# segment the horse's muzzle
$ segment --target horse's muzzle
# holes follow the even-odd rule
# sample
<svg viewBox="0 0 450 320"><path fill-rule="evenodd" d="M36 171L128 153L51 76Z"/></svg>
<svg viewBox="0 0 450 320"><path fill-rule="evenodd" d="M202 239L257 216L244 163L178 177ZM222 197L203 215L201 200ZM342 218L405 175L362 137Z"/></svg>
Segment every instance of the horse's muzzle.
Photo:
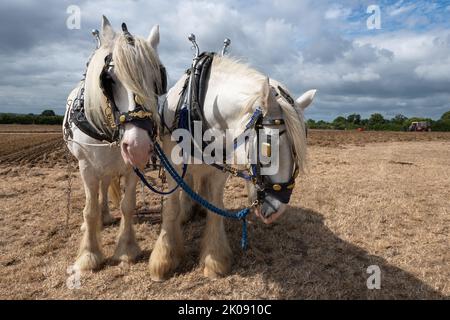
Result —
<svg viewBox="0 0 450 320"><path fill-rule="evenodd" d="M279 218L285 211L287 207L287 205L281 202L277 199L269 195L265 197L260 206L255 209L255 213L258 217L262 219L264 223L269 224L273 222Z"/></svg>
<svg viewBox="0 0 450 320"><path fill-rule="evenodd" d="M146 130L127 124L127 127L124 133L121 144L121 151L123 159L126 163L139 168L144 168L149 161L153 152L154 147L152 142Z"/></svg>

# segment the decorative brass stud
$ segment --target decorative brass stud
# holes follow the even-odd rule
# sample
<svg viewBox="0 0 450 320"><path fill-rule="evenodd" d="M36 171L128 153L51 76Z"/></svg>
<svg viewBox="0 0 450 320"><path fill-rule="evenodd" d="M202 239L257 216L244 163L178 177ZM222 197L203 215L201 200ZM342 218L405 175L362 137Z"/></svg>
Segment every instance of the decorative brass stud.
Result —
<svg viewBox="0 0 450 320"><path fill-rule="evenodd" d="M262 143L262 154L266 157L271 157L271 144L269 143Z"/></svg>
<svg viewBox="0 0 450 320"><path fill-rule="evenodd" d="M136 115L137 115L137 117L141 118L141 119L145 117L145 112L143 110L139 110L141 111L138 111Z"/></svg>
<svg viewBox="0 0 450 320"><path fill-rule="evenodd" d="M130 112L129 115L130 117L143 119L147 118L151 118L152 117L152 113L147 111L141 110L140 110L136 112Z"/></svg>
<svg viewBox="0 0 450 320"><path fill-rule="evenodd" d="M125 115L121 115L119 119L120 123L124 123L126 120L126 116Z"/></svg>
<svg viewBox="0 0 450 320"><path fill-rule="evenodd" d="M277 184L275 184L272 186L273 190L278 191L280 191L282 189L281 185Z"/></svg>
<svg viewBox="0 0 450 320"><path fill-rule="evenodd" d="M275 125L280 125L281 124L281 120L279 119L275 119L277 120L274 120Z"/></svg>

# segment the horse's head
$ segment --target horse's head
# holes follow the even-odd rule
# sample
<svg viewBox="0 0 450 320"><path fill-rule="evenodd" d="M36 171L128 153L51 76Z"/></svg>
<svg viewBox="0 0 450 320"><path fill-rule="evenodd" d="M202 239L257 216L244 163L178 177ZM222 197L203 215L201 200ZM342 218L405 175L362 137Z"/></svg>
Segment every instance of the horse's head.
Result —
<svg viewBox="0 0 450 320"><path fill-rule="evenodd" d="M153 149L152 139L156 133L158 95L164 93L165 88L165 71L158 57L157 48L159 41L159 26L154 26L147 40L131 35L126 25L122 23L122 31L116 34L107 18L103 17L100 35L101 45L92 58L86 76L86 110L89 120L98 128L103 131L106 126L112 132L118 125L120 130L122 156L125 162L135 166L141 167L146 164Z"/></svg>
<svg viewBox="0 0 450 320"><path fill-rule="evenodd" d="M254 139L259 155L256 162L258 180L256 185L250 188L250 201L258 199L259 205L256 210L256 214L266 223L270 223L276 220L285 211L295 185L295 177L302 171L306 161L306 128L303 115L304 110L313 100L316 90L310 90L296 100L292 99L286 89L278 83L268 80L263 83L261 103L264 115L257 128L264 133L267 139ZM265 164L261 157L266 159Z"/></svg>

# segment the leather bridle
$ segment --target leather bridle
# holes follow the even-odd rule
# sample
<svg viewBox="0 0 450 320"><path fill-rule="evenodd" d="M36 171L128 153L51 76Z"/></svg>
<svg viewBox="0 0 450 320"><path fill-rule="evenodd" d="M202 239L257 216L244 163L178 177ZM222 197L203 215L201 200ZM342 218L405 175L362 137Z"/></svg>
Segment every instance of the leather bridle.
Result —
<svg viewBox="0 0 450 320"><path fill-rule="evenodd" d="M274 183L270 181L269 176L260 174L264 165L261 160L261 148L263 144L258 133L258 131L268 126L273 127L286 125L284 119L280 118L275 119L264 116L259 106L254 112L249 122L245 128L244 133L252 129L256 131L256 163L249 165L249 169L238 169L229 165L210 164L218 169L244 179L254 185L257 191L257 197L256 204L260 203L265 199L266 194L270 194L283 203L288 203L292 194L295 184L295 180L299 173L299 168L295 160L296 156L294 149L291 151L294 158L294 164L292 174L287 182L279 183ZM295 103L291 96L280 87L278 87L278 92L274 89L276 93L276 97L280 95L294 108ZM271 135L266 134L268 141L266 148L271 151ZM235 137L234 144L235 150L239 144L239 139ZM280 137L287 132L283 130L279 134ZM226 163L226 159L224 155L224 163Z"/></svg>
<svg viewBox="0 0 450 320"><path fill-rule="evenodd" d="M256 153L257 157L255 165L252 165L252 174L254 178L253 181L257 190L257 198L258 202L262 201L265 197L267 193L273 196L281 202L284 203L288 203L292 194L295 184L295 180L300 172L296 161L294 160L294 165L291 177L287 182L279 183L274 183L270 181L269 176L263 175L261 174L261 170L264 165L262 164L260 156L261 156L261 151L262 143L260 140L260 135L256 133L257 140L256 144L257 148ZM284 119L269 119L261 115L256 122L255 129L258 133L258 131L268 126L273 127L286 125ZM278 85L278 90L283 98L294 108L294 99ZM266 148L271 151L271 135L267 135L267 143ZM283 129L279 134L280 137L287 132ZM294 150L291 150L292 154L295 160L296 155Z"/></svg>
<svg viewBox="0 0 450 320"><path fill-rule="evenodd" d="M133 97L136 105L133 110L121 113L115 102L113 88L115 82L111 73L112 68L114 67L113 60L113 54L109 53L105 58L105 62L99 77L100 87L107 102L107 107L106 116L110 126L114 129L119 130L119 134L117 136L117 140L121 140L121 138L125 124L129 123L147 131L153 142L157 135L157 125L153 117L153 113L149 111L144 107L144 103L140 97L133 92ZM158 97L167 93L167 75L165 67L161 63L159 67L160 73L161 84L154 83L154 91ZM134 46L134 38L128 31L125 23L122 23L122 30L129 44Z"/></svg>

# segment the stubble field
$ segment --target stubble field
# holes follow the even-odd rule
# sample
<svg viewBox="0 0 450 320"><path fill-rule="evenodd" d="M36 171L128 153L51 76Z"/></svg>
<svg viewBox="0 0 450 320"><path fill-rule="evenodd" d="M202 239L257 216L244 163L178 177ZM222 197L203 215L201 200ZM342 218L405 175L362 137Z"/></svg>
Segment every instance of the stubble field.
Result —
<svg viewBox="0 0 450 320"><path fill-rule="evenodd" d="M331 298L344 299L427 298L448 299L450 292L450 133L421 133L309 131L309 167L307 173L299 178L289 209L279 221L269 227L251 217L249 228L250 247L245 253L239 249L240 223L227 220L228 235L234 254L233 268L230 275L215 281L204 278L198 259L204 219L197 218L185 225L185 258L173 277L162 283L151 282L147 268L148 259L159 232L158 214L136 216L135 231L144 255L134 265L119 265L107 258L102 270L82 275L80 289L67 288L67 269L75 260L81 235L82 209L84 205L84 193L75 162L66 154L59 126L0 126L0 299L86 298L161 299L265 299ZM244 183L234 178L228 182L225 202L230 209L238 209L247 204ZM118 227L117 223L106 227L102 232L103 249L106 257L112 257ZM377 265L381 271L381 290L367 289L367 267ZM157 206L160 198L145 192L146 205ZM68 179L71 175L71 215L67 213ZM144 206L140 189L138 195L138 210ZM112 214L119 219L120 213L113 207Z"/></svg>

